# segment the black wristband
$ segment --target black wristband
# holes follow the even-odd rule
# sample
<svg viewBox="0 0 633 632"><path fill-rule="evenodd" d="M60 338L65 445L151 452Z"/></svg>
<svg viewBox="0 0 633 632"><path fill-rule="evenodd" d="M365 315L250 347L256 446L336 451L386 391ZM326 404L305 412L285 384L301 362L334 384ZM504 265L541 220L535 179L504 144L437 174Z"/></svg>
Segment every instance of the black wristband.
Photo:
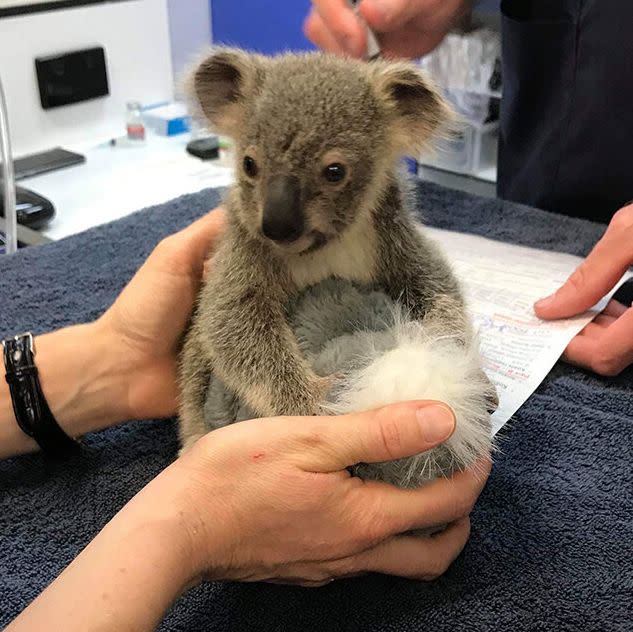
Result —
<svg viewBox="0 0 633 632"><path fill-rule="evenodd" d="M42 390L34 360L35 353L32 334L26 333L3 340L6 379L10 390L15 417L19 426L25 434L34 439L45 453L54 456L64 456L79 450L79 443L70 437L62 430L51 411Z"/></svg>

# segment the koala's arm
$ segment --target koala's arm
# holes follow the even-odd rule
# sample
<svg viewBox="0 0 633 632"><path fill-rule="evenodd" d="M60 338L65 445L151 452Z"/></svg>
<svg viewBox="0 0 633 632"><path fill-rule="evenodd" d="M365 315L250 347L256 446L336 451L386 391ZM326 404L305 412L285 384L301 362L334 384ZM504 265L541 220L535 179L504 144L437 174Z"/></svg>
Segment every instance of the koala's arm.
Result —
<svg viewBox="0 0 633 632"><path fill-rule="evenodd" d="M450 335L457 337L464 343L469 342L473 335L473 331L459 284L447 261L437 246L421 232L413 220L408 218L403 218L380 231L380 243L382 268L379 273L379 283L390 296L404 306L415 320L432 321Z"/></svg>
<svg viewBox="0 0 633 632"><path fill-rule="evenodd" d="M309 415L319 413L319 404L329 383L329 379L318 377L310 368L300 352L297 341L287 322L285 308L288 296L288 288L284 286L285 270L265 254L252 252L260 246L251 242L247 246L229 238L218 251L211 275L202 291L195 326L198 341L216 376L260 416L287 415Z"/></svg>

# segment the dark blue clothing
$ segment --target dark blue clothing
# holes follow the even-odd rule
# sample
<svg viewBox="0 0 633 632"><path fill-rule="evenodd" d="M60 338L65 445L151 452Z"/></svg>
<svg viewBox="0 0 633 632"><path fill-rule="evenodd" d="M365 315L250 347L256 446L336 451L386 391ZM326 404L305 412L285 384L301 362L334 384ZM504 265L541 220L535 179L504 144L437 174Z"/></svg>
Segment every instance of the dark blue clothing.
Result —
<svg viewBox="0 0 633 632"><path fill-rule="evenodd" d="M502 198L569 215L607 222L618 209L633 198L633 0L503 0L503 71L504 93L501 115L498 192Z"/></svg>

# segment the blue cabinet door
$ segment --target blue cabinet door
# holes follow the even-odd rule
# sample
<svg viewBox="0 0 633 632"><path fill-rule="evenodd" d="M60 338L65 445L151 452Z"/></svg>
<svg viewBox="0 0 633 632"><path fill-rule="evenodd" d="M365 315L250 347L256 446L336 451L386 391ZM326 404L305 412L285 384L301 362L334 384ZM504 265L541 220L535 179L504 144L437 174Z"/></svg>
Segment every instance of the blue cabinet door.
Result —
<svg viewBox="0 0 633 632"><path fill-rule="evenodd" d="M279 0L271 2L270 0L211 0L213 42L217 44L237 46L246 49L268 54L291 50L313 50L313 46L305 37L302 30L303 22L309 11L310 0Z"/></svg>

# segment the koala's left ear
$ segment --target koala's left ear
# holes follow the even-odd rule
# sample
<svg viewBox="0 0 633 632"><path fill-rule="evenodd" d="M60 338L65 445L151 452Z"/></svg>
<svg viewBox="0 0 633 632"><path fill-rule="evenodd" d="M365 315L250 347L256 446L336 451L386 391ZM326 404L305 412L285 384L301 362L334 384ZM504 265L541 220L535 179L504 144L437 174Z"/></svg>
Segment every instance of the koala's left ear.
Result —
<svg viewBox="0 0 633 632"><path fill-rule="evenodd" d="M432 137L454 120L453 111L426 74L408 63L373 62L369 65L371 74L371 82L378 100L383 104L391 124L389 131L390 140L398 151L416 153L429 145Z"/></svg>

